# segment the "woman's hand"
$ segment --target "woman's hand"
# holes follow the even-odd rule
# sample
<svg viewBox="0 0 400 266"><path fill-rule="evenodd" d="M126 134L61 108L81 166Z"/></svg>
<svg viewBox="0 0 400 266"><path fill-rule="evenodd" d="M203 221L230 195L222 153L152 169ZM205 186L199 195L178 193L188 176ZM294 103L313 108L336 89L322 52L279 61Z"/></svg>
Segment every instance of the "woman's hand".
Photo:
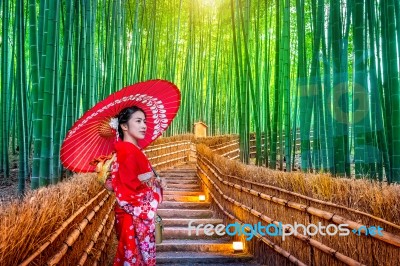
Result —
<svg viewBox="0 0 400 266"><path fill-rule="evenodd" d="M157 186L163 188L161 189L165 189L167 187L165 179L161 178L158 176L154 176L152 177L145 182L149 187L153 187Z"/></svg>
<svg viewBox="0 0 400 266"><path fill-rule="evenodd" d="M155 178L155 184L160 187L164 189L166 188L166 183L165 179L162 178L158 176L158 177Z"/></svg>

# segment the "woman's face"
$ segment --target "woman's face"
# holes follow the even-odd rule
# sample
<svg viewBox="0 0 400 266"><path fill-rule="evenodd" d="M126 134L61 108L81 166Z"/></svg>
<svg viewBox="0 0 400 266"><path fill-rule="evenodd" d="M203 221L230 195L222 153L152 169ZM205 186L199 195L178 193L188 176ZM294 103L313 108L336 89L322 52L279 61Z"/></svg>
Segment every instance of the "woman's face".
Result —
<svg viewBox="0 0 400 266"><path fill-rule="evenodd" d="M130 141L136 144L138 139L144 139L147 127L144 113L140 111L135 111L137 112L133 113L128 121L125 125L123 123L121 126L122 129L124 134L124 141Z"/></svg>

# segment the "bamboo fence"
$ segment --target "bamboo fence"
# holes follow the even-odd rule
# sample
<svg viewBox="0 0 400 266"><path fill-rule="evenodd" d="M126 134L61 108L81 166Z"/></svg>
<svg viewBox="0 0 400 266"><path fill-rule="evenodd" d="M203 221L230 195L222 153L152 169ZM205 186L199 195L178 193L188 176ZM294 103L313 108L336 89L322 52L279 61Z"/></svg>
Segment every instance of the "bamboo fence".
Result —
<svg viewBox="0 0 400 266"><path fill-rule="evenodd" d="M209 147L214 153L225 157L233 160L234 159L238 159L240 155L239 142L239 136L237 135L224 135L220 136L217 136L198 139L196 142L198 144L203 144Z"/></svg>
<svg viewBox="0 0 400 266"><path fill-rule="evenodd" d="M398 211L400 202L399 187L373 183L369 181L357 180L336 179L329 176L298 173L286 173L253 166L244 165L234 159L238 154L237 136L222 136L199 139L194 139L193 135L182 135L173 137L159 139L145 151L150 160L158 171L189 161L193 151L197 150L197 161L198 173L205 191L214 201L212 207L217 210L226 223L257 224L289 224L300 223L305 225L321 223L323 226L346 223L350 229L360 229L364 226L381 226L384 230L382 236L368 236L351 234L345 237L316 235L311 237L300 234L289 236L284 241L278 237L263 236L259 234L249 241L245 241L246 236L234 236L245 243L245 248L254 255L260 263L275 265L400 265L400 215ZM31 192L22 202L16 202L8 206L1 206L1 227L3 234L0 244L0 260L7 265L19 264L24 265L103 265L109 263L110 255L113 251L114 196L100 187L93 174L78 175L57 185Z"/></svg>
<svg viewBox="0 0 400 266"><path fill-rule="evenodd" d="M258 261L270 265L400 265L400 219L398 211L399 187L391 186L377 185L365 180L348 180L308 174L290 174L242 164L236 161L232 161L215 153L215 146L209 147L199 144L197 148L197 157L198 173L207 194L217 202L214 207L219 210L226 223L234 223L255 224L259 222L263 225L284 223L289 224L300 223L305 225L321 223L324 227L330 224L348 224L348 228L365 232L362 226L379 226L383 228L383 236L359 235L351 233L347 236L329 236L315 235L311 237L301 234L289 236L284 241L279 237L262 236L258 234L251 241L246 241L244 235L235 237L244 242L247 250L255 255ZM229 142L219 144L218 149L234 149ZM269 182L275 178L279 180L273 182Z"/></svg>
<svg viewBox="0 0 400 266"><path fill-rule="evenodd" d="M115 249L115 238L113 232L115 219L113 210L115 199L113 193L107 191L98 184L95 174L76 174L72 177L59 184L31 192L21 202L17 201L6 205L0 205L1 213L1 227L2 237L0 245L0 260L2 265L106 265L111 262ZM155 168L161 170L188 161L193 148L193 135L181 135L167 138L161 138L148 147L145 152Z"/></svg>

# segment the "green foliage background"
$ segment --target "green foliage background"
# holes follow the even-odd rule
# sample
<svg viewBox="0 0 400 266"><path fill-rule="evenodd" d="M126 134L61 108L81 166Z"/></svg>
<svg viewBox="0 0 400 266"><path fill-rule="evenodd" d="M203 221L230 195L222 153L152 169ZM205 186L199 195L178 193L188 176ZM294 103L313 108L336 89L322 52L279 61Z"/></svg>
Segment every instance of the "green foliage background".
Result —
<svg viewBox="0 0 400 266"><path fill-rule="evenodd" d="M167 79L177 84L182 92L182 108L166 135L191 132L193 123L200 120L207 124L211 135L233 133L240 134L241 159L245 162L250 160L249 133L255 131L256 147L256 164L289 170L299 167L304 171L325 171L341 176L367 177L390 182L400 181L400 93L399 74L400 42L400 3L395 0L278 0L270 1L254 0L173 0L169 1L97 0L4 0L0 2L1 50L1 94L0 167L3 179L10 178L9 153L19 149L19 167L20 191L24 191L25 179L30 176L33 188L58 182L62 169L59 159L59 148L66 133L74 121L99 100L129 84L155 78ZM28 162L33 153L32 167Z"/></svg>

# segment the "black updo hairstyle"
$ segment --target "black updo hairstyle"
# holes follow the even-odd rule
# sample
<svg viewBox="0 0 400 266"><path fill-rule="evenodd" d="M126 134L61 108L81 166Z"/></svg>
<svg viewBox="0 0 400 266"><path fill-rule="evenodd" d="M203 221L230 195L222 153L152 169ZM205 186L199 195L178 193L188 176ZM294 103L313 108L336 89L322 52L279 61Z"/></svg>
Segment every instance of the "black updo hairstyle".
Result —
<svg viewBox="0 0 400 266"><path fill-rule="evenodd" d="M121 127L121 124L127 123L131 117L132 114L138 111L140 111L144 113L145 117L146 117L144 110L136 106L131 106L123 109L122 109L118 115L118 132L119 136L123 141L123 131Z"/></svg>

